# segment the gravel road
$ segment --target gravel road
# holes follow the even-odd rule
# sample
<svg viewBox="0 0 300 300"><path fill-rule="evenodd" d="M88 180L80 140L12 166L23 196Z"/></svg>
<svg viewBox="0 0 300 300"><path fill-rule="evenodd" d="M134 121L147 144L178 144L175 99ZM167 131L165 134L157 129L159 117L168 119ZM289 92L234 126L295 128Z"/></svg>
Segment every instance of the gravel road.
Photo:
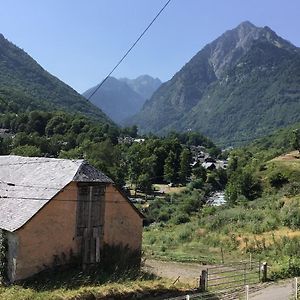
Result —
<svg viewBox="0 0 300 300"><path fill-rule="evenodd" d="M273 283L257 292L253 293L249 298L252 300L287 300L292 299L293 294L294 290L293 285L293 279L289 279L277 283Z"/></svg>
<svg viewBox="0 0 300 300"><path fill-rule="evenodd" d="M202 270L212 266L206 265L202 265L195 263L181 263L177 262L163 261L147 259L145 263L144 269L157 275L163 277L171 279L175 281L179 276L179 281L189 283L197 287L199 283L199 278Z"/></svg>

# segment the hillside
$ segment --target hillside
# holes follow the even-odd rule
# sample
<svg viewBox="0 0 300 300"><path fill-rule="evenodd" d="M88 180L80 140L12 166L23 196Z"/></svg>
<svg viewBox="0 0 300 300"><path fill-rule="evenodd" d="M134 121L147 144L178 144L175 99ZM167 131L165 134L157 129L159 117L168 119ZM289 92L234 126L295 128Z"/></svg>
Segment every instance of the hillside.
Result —
<svg viewBox="0 0 300 300"><path fill-rule="evenodd" d="M132 116L140 111L145 101L151 97L154 91L158 88L161 83L159 79L155 79L148 75L142 75L135 79L121 78L123 79L117 79L113 77L109 77L97 92L91 97L90 101L105 112L113 121L119 123ZM83 93L83 96L87 98L94 92L97 87L96 85Z"/></svg>
<svg viewBox="0 0 300 300"><path fill-rule="evenodd" d="M95 120L102 122L111 122L107 116L99 109L92 104L70 87L43 69L38 63L22 50L7 40L0 34L0 113L9 112L29 111L34 109L47 110L63 110L74 113L81 113Z"/></svg>
<svg viewBox="0 0 300 300"><path fill-rule="evenodd" d="M169 81L163 84L145 104L142 111L129 120L128 124L137 124L142 132L151 132L163 134L171 130L184 131L190 129L200 131L221 145L236 145L248 142L258 137L268 134L276 129L300 121L300 61L300 52L298 48L280 37L268 27L259 28L248 22L243 22L236 28L228 31L211 43L207 45L199 52Z"/></svg>
<svg viewBox="0 0 300 300"><path fill-rule="evenodd" d="M203 204L199 198L203 193L203 188L189 184L184 192L172 195L172 201L156 199L145 206L145 215L157 221L150 226L145 228L143 245L147 257L181 261L200 262L208 264L245 260L249 259L249 254L253 261L258 260L267 261L271 267L269 275L271 279L299 276L300 268L299 252L300 238L300 187L299 183L300 175L300 164L299 153L294 151L269 159L262 157L260 152L253 152L245 147L244 149L237 149L231 153L230 163L227 170L228 180L225 191L227 203L221 206L213 206L209 203ZM166 218L169 211L174 209L172 205L176 205L176 217ZM189 215L185 214L189 208Z"/></svg>

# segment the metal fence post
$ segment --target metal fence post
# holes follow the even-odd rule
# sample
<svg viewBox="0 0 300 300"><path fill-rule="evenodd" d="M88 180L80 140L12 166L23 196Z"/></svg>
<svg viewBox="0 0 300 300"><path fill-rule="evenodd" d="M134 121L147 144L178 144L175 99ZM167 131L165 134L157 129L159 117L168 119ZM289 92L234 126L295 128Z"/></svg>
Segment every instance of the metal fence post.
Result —
<svg viewBox="0 0 300 300"><path fill-rule="evenodd" d="M262 265L262 282L266 282L267 280L267 262L264 262Z"/></svg>
<svg viewBox="0 0 300 300"><path fill-rule="evenodd" d="M248 300L249 300L249 285L246 285L245 288L245 299Z"/></svg>
<svg viewBox="0 0 300 300"><path fill-rule="evenodd" d="M298 279L299 278L295 277L295 299L297 300L298 296Z"/></svg>

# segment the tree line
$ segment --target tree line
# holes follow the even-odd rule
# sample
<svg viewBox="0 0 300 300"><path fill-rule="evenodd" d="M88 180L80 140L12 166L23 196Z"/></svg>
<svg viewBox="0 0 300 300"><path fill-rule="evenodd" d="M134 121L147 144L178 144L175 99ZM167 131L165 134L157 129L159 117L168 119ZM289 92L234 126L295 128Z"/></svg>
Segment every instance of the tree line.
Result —
<svg viewBox="0 0 300 300"><path fill-rule="evenodd" d="M221 152L209 139L199 133L192 132L184 133L171 133L165 137L160 137L150 134L139 138L144 138L138 142L124 143L120 142L119 138L127 136L138 138L137 127L120 128L110 124L102 124L96 123L81 115L73 115L63 112L32 111L17 114L11 113L0 115L0 128L8 129L11 134L0 137L0 155L9 154L28 156L41 156L74 159L86 159L93 165L107 174L118 184L122 186L128 181L143 192L151 192L153 183L161 182L185 184L193 174L205 180L206 173L201 166L191 168L192 156L190 145L205 147L212 156L218 156Z"/></svg>

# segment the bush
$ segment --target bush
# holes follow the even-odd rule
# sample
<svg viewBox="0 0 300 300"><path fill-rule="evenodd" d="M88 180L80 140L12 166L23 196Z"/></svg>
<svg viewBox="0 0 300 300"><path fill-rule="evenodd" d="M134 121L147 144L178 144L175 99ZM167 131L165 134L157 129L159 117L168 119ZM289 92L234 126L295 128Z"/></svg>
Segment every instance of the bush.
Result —
<svg viewBox="0 0 300 300"><path fill-rule="evenodd" d="M278 263L278 264L271 269L270 279L274 280L279 279L287 278L291 277L295 277L300 275L300 258L298 257L287 257L283 259Z"/></svg>
<svg viewBox="0 0 300 300"><path fill-rule="evenodd" d="M279 188L283 186L284 184L288 183L288 181L287 177L280 172L273 172L275 173L271 173L271 175L269 177L269 182L272 187Z"/></svg>
<svg viewBox="0 0 300 300"><path fill-rule="evenodd" d="M186 242L190 240L191 239L192 231L191 227L188 227L186 226L179 232L178 237L179 241L184 242Z"/></svg>
<svg viewBox="0 0 300 300"><path fill-rule="evenodd" d="M16 155L25 156L33 157L37 157L41 156L41 151L39 147L30 145L22 145L24 146L19 146L13 149L12 154Z"/></svg>
<svg viewBox="0 0 300 300"><path fill-rule="evenodd" d="M201 189L203 187L204 183L202 179L197 179L193 181L188 184L188 188L191 190L196 189Z"/></svg>
<svg viewBox="0 0 300 300"><path fill-rule="evenodd" d="M190 218L188 214L184 213L179 213L175 215L172 219L173 223L177 225L189 222L190 220Z"/></svg>
<svg viewBox="0 0 300 300"><path fill-rule="evenodd" d="M291 205L290 206L283 209L283 215L282 222L283 220L283 225L287 226L292 229L299 229L300 227L300 209L296 203L295 203Z"/></svg>
<svg viewBox="0 0 300 300"><path fill-rule="evenodd" d="M204 206L202 210L202 215L205 216L214 215L217 209L215 206Z"/></svg>
<svg viewBox="0 0 300 300"><path fill-rule="evenodd" d="M297 237L293 238L283 237L281 241L282 246L281 247L283 251L284 255L288 256L299 257L300 257L300 239Z"/></svg>
<svg viewBox="0 0 300 300"><path fill-rule="evenodd" d="M287 196L295 196L299 194L300 194L300 183L298 182L291 182L287 184L283 187L283 189L284 195Z"/></svg>

